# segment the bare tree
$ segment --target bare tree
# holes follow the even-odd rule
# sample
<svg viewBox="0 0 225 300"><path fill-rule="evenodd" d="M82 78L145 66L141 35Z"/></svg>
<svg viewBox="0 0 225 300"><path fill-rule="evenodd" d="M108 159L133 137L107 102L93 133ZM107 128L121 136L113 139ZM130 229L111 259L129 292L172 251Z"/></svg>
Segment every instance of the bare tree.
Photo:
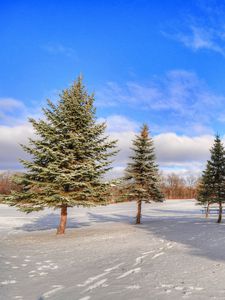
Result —
<svg viewBox="0 0 225 300"><path fill-rule="evenodd" d="M165 176L162 175L162 181L161 179L162 189L167 199L186 199L195 198L196 196L196 188L198 180L198 177L191 175L187 177L183 177L178 175L174 173L172 173Z"/></svg>

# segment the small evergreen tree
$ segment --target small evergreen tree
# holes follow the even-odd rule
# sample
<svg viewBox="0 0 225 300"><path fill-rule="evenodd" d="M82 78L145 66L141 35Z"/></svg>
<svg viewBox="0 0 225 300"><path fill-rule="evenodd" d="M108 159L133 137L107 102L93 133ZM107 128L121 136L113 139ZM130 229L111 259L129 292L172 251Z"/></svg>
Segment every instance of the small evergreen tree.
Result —
<svg viewBox="0 0 225 300"><path fill-rule="evenodd" d="M203 204L208 206L211 204L219 204L219 212L217 221L219 224L222 220L222 212L223 208L222 205L225 201L225 152L224 147L219 136L220 135L216 135L212 149L210 150L211 154L211 158L207 161L207 165L205 170L203 173L198 190L197 199L199 204Z"/></svg>
<svg viewBox="0 0 225 300"><path fill-rule="evenodd" d="M155 162L155 157L153 141L149 135L149 131L148 126L144 124L139 135L138 134L133 142L133 149L132 147L133 155L130 157L131 161L128 165L126 171L125 179L129 182L128 193L129 199L137 201L137 209L136 224L140 224L141 218L141 211L142 201L149 202L152 200L155 201L163 201L164 196L160 190L159 185L159 180L158 167Z"/></svg>
<svg viewBox="0 0 225 300"><path fill-rule="evenodd" d="M22 163L28 172L21 176L15 178L22 188L22 192L15 192L4 200L4 202L16 207L25 212L38 211L47 207L55 209L61 209L61 218L57 233L62 235L65 231L67 219L67 207L101 205L107 203L107 184L103 182L102 177L110 168L110 163L109 158L116 153L115 148L116 141L110 141L104 134L106 126L105 123L96 123L95 109L93 105L94 101L94 96L88 94L82 82L81 76L79 77L70 88L63 91L56 106L48 99L48 107L43 109L45 118L41 120L30 119L38 139L30 139L28 147L23 145L23 149L31 155L31 160L22 160Z"/></svg>

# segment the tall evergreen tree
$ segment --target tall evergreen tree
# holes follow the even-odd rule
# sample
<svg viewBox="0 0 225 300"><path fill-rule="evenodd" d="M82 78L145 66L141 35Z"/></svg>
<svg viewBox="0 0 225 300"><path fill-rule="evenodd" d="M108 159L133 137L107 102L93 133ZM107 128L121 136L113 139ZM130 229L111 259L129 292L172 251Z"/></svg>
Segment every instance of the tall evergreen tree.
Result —
<svg viewBox="0 0 225 300"><path fill-rule="evenodd" d="M149 131L148 126L144 124L139 135L138 134L133 142L132 152L133 150L133 155L130 157L131 161L127 166L125 179L129 182L128 193L129 199L137 200L137 207L136 224L140 224L141 218L141 211L142 201L148 202L155 201L163 201L164 196L160 190L159 185L159 180L158 167L155 162L155 157L153 141L149 135Z"/></svg>
<svg viewBox="0 0 225 300"><path fill-rule="evenodd" d="M31 159L21 161L24 166L28 171L23 176L15 178L22 188L22 192L15 192L10 196L5 199L5 203L18 207L21 211L28 212L41 210L47 207L55 209L61 209L61 215L60 222L57 233L62 235L65 231L67 219L67 208L75 206L89 206L106 204L107 200L107 185L103 180L103 176L110 168L110 157L116 153L115 148L116 141L109 141L108 137L104 135L106 126L105 123L97 123L95 114L96 110L94 106L94 96L88 94L82 82L82 78L80 76L70 88L63 90L59 100L55 106L49 99L47 108L43 109L45 118L39 120L29 119L37 136L37 139L29 139L29 146L22 145L23 149L31 155Z"/></svg>
<svg viewBox="0 0 225 300"><path fill-rule="evenodd" d="M222 212L223 208L222 205L225 201L225 152L224 147L219 136L220 135L216 135L212 149L210 150L211 154L211 158L207 162L206 168L203 173L198 191L197 199L200 204L208 205L209 204L219 204L219 212L217 221L219 224L222 220Z"/></svg>

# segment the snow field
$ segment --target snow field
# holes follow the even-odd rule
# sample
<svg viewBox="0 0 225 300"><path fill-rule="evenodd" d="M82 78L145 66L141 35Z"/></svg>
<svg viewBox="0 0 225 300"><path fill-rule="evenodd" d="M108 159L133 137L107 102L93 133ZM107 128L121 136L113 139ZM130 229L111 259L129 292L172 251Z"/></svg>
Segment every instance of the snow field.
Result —
<svg viewBox="0 0 225 300"><path fill-rule="evenodd" d="M141 226L133 225L136 208L135 203L125 203L89 209L78 208L70 211L67 234L62 237L56 236L54 227L58 226L58 212L46 211L26 216L8 207L0 206L0 229L2 237L0 247L0 299L40 300L49 299L59 300L64 299L70 300L131 299L225 299L225 229L224 224L217 225L214 218L206 220L201 214L201 208L195 205L194 201L171 200L161 204L154 203L143 205L143 217ZM9 223L10 217L14 221Z"/></svg>

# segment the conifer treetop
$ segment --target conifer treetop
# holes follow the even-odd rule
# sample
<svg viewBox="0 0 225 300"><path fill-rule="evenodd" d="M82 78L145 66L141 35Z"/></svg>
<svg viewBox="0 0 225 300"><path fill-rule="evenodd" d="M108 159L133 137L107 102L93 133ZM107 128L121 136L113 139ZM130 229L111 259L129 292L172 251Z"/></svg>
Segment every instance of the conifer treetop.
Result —
<svg viewBox="0 0 225 300"><path fill-rule="evenodd" d="M159 177L158 166L155 161L155 157L154 146L153 141L149 134L149 129L147 125L143 124L140 132L135 138L133 142L132 153L130 157L130 161L127 166L125 178L130 184L130 190L129 197L135 200L139 200L148 202L152 200L153 201L162 201L163 197L164 197L160 190L160 182Z"/></svg>

